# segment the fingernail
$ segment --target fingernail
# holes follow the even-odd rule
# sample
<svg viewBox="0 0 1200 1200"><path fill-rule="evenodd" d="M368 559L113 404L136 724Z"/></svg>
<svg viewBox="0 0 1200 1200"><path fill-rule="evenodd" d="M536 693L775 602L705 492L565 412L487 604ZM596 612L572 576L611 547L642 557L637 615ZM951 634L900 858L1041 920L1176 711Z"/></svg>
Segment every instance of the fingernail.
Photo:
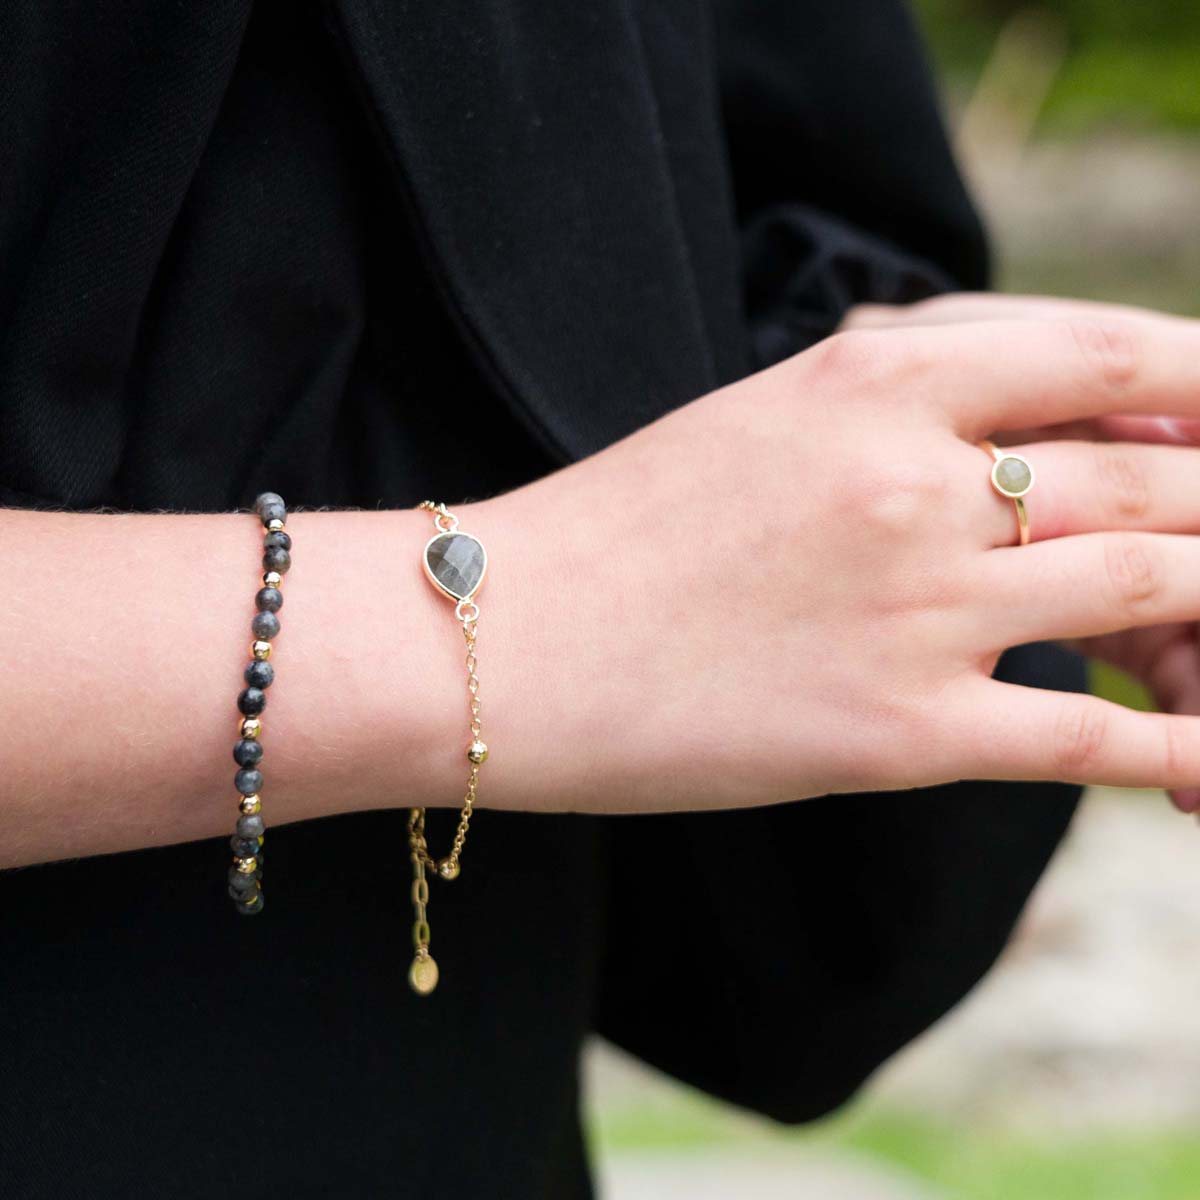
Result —
<svg viewBox="0 0 1200 1200"><path fill-rule="evenodd" d="M1200 789L1194 788L1178 789L1171 792L1170 796L1172 801L1179 811L1190 814L1200 809Z"/></svg>

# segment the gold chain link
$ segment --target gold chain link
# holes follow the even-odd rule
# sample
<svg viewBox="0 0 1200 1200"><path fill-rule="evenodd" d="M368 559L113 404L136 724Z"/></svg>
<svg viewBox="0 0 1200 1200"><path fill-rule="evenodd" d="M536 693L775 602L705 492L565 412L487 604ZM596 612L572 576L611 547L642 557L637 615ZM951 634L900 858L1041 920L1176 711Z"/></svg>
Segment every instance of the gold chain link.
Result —
<svg viewBox="0 0 1200 1200"><path fill-rule="evenodd" d="M455 612L461 622L465 642L471 742L468 748L469 774L460 814L450 852L444 859L437 860L430 854L425 830L426 812L425 808L412 808L408 821L408 836L413 872L412 898L414 907L413 939L415 954L409 976L410 984L419 994L429 994L436 986L438 974L436 965L429 952L430 932L427 916L428 891L427 868L444 880L453 880L460 874L460 861L477 797L477 790L481 764L487 758L487 748L481 740L479 681L477 676L476 629L479 611L473 599L460 600ZM417 505L418 509L434 512L434 525L440 533L454 532L459 522L445 505L426 500Z"/></svg>

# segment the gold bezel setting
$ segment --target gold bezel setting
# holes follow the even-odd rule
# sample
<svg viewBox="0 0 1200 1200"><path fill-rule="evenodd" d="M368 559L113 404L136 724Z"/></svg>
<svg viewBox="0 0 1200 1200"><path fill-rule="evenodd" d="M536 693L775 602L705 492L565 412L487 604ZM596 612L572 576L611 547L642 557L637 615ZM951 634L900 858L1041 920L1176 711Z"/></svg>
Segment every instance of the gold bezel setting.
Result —
<svg viewBox="0 0 1200 1200"><path fill-rule="evenodd" d="M999 495L1010 500L1018 500L1027 495L1033 488L1035 481L1035 476L1033 466L1024 456L1006 451L1001 451L996 455L991 472L991 478L992 486ZM1011 490L1004 487L999 481L998 474L1003 464L1010 460L1021 463L1029 473L1029 481L1024 488L1017 490Z"/></svg>
<svg viewBox="0 0 1200 1200"><path fill-rule="evenodd" d="M422 562L426 576L436 589L449 598L459 602L470 600L478 593L486 575L488 563L488 558L486 548L478 537L455 528L437 532L426 542L422 555ZM429 562L429 551L436 542L443 538L467 538L478 546L482 557L482 565L479 577L472 589L465 594L455 592L443 585L434 574Z"/></svg>

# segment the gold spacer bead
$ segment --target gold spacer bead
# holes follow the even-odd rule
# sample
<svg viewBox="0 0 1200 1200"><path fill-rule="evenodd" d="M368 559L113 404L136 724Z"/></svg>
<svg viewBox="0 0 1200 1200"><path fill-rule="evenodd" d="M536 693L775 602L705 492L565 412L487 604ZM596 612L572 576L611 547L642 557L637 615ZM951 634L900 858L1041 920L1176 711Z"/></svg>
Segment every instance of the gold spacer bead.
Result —
<svg viewBox="0 0 1200 1200"><path fill-rule="evenodd" d="M261 722L258 717L247 717L242 720L240 726L241 737L249 739L257 739L261 732L262 727Z"/></svg>
<svg viewBox="0 0 1200 1200"><path fill-rule="evenodd" d="M250 815L259 813L261 809L261 801L260 796L256 794L246 796L242 796L239 803L240 810L243 814Z"/></svg>
<svg viewBox="0 0 1200 1200"><path fill-rule="evenodd" d="M269 521L267 525L267 530L270 532L279 532L284 530L285 523L282 519L274 518Z"/></svg>
<svg viewBox="0 0 1200 1200"><path fill-rule="evenodd" d="M440 877L445 880L452 880L458 877L460 873L460 863L456 856L452 855L439 861L437 865L437 870Z"/></svg>
<svg viewBox="0 0 1200 1200"><path fill-rule="evenodd" d="M266 661L270 659L272 648L270 641L261 640L257 640L252 643L251 652L254 659L258 661Z"/></svg>
<svg viewBox="0 0 1200 1200"><path fill-rule="evenodd" d="M258 859L254 856L246 857L235 857L233 861L240 873L245 874L253 874L258 866Z"/></svg>
<svg viewBox="0 0 1200 1200"><path fill-rule="evenodd" d="M467 747L467 756L470 762L477 764L481 764L487 760L489 751L486 744L482 740L476 739Z"/></svg>
<svg viewBox="0 0 1200 1200"><path fill-rule="evenodd" d="M279 588L282 582L282 577L280 573L275 571L266 571L262 578L264 587Z"/></svg>

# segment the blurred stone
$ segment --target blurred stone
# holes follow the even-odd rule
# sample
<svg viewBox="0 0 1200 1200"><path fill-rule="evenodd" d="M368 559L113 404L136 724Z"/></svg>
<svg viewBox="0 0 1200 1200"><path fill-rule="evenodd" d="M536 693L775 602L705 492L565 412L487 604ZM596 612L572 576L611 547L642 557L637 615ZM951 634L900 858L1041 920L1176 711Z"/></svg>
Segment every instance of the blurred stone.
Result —
<svg viewBox="0 0 1200 1200"><path fill-rule="evenodd" d="M996 970L963 1005L889 1064L874 1083L873 1097L886 1106L1013 1126L1031 1132L1116 1126L1151 1130L1178 1128L1200 1119L1200 828L1170 808L1162 794L1097 791L1088 797L1068 841L1035 894L1016 937Z"/></svg>
<svg viewBox="0 0 1200 1200"><path fill-rule="evenodd" d="M632 1154L601 1163L598 1200L797 1200L802 1197L817 1200L934 1200L944 1194L904 1175L846 1157L781 1155L758 1148L679 1154Z"/></svg>
<svg viewBox="0 0 1200 1200"><path fill-rule="evenodd" d="M999 489L1011 497L1021 496L1032 483L1032 475L1029 467L1021 458L1009 456L997 461L994 468L994 476Z"/></svg>
<svg viewBox="0 0 1200 1200"><path fill-rule="evenodd" d="M1195 286L1200 267L1195 198L1200 192L1200 146L1194 138L1108 134L1079 141L1037 141L1016 160L980 158L974 162L973 189L986 214L997 252L999 286L1006 291L1088 297L1200 316L1200 293Z"/></svg>

